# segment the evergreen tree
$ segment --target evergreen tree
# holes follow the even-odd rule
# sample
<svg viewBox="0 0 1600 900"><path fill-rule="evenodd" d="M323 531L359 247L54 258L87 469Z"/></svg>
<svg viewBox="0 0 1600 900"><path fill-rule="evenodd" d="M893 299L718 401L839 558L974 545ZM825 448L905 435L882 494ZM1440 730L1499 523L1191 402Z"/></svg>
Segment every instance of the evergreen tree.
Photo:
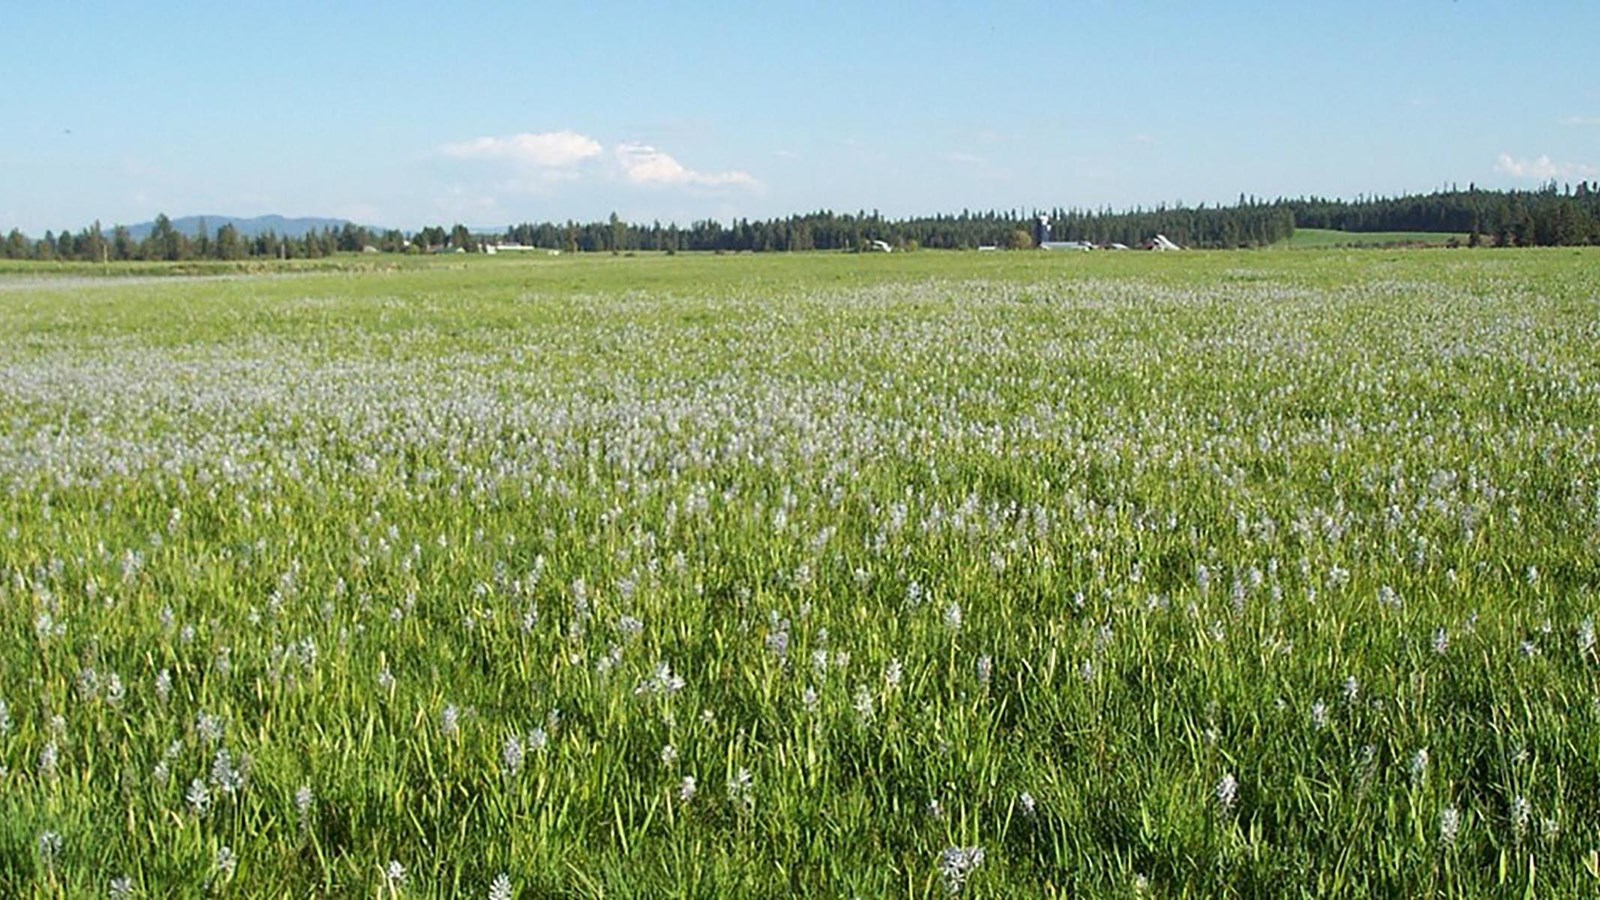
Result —
<svg viewBox="0 0 1600 900"><path fill-rule="evenodd" d="M157 216L150 234L145 243L149 249L143 255L147 258L174 261L182 259L185 254L187 241L182 234L176 231L168 217L163 213Z"/></svg>
<svg viewBox="0 0 1600 900"><path fill-rule="evenodd" d="M235 260L243 258L245 254L245 248L240 238L237 228L230 222L220 227L217 232L215 244L215 254L217 258L224 260Z"/></svg>

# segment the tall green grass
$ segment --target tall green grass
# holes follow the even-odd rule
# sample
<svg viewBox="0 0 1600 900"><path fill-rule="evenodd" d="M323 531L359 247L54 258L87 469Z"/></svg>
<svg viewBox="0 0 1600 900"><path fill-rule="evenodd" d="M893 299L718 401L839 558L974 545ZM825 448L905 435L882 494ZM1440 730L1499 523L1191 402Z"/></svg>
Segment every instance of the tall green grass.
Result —
<svg viewBox="0 0 1600 900"><path fill-rule="evenodd" d="M560 259L255 279L36 284L0 290L0 887L4 895L823 896L1582 896L1597 887L1600 701L1593 619L1600 594L1600 329L1593 253L1334 255L1307 254Z"/></svg>

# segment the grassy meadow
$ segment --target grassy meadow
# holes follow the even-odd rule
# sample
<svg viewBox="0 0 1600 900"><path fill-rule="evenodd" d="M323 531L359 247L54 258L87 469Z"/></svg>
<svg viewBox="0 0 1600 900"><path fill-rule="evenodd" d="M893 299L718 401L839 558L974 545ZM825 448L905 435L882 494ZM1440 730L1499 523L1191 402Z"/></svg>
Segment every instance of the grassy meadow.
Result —
<svg viewBox="0 0 1600 900"><path fill-rule="evenodd" d="M1593 896L1600 875L1600 255L1593 251L1323 251L1300 253L792 255L367 261L249 274L218 268L187 278L42 266L0 271L0 896L1149 897Z"/></svg>
<svg viewBox="0 0 1600 900"><path fill-rule="evenodd" d="M1320 249L1346 247L1377 247L1420 246L1443 247L1454 241L1460 246L1467 246L1471 235L1446 232L1351 232L1328 229L1297 228L1292 236L1281 245L1291 249Z"/></svg>

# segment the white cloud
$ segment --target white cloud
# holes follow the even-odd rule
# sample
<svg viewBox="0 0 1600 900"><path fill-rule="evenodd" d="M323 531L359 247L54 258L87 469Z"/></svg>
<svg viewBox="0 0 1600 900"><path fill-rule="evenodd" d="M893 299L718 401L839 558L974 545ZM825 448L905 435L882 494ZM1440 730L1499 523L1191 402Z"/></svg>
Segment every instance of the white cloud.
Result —
<svg viewBox="0 0 1600 900"><path fill-rule="evenodd" d="M1586 178L1600 174L1600 169L1586 164L1559 162L1553 160L1547 155L1541 155L1533 160L1522 160L1513 158L1507 153L1501 153L1495 167L1497 171L1522 179L1548 180L1552 178L1577 176Z"/></svg>
<svg viewBox="0 0 1600 900"><path fill-rule="evenodd" d="M667 186L760 188L760 183L746 171L705 172L689 168L664 151L641 141L627 141L608 147L593 138L568 130L540 133L526 133L505 137L483 137L441 145L437 151L441 156L459 160L509 165L511 169L494 188L505 193L540 193L559 182L610 177L631 185L648 187ZM610 156L610 164L602 169L583 164Z"/></svg>
<svg viewBox="0 0 1600 900"><path fill-rule="evenodd" d="M467 141L445 144L440 149L441 154L458 159L504 161L544 168L559 168L571 166L602 154L602 145L592 138L567 130L542 133L523 133L504 138L494 137L482 137Z"/></svg>
<svg viewBox="0 0 1600 900"><path fill-rule="evenodd" d="M744 171L732 171L717 173L700 172L687 168L671 156L649 145L637 142L625 142L615 148L615 156L627 181L640 185L681 185L754 187L759 184L754 177Z"/></svg>
<svg viewBox="0 0 1600 900"><path fill-rule="evenodd" d="M1600 126L1600 116L1591 116L1574 115L1566 117L1562 120L1562 124L1569 126L1579 127Z"/></svg>

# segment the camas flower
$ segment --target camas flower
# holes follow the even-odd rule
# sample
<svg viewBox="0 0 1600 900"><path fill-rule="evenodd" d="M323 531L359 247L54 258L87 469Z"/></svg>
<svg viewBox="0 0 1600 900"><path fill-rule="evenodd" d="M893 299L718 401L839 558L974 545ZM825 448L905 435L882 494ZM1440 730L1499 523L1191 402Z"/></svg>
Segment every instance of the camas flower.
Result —
<svg viewBox="0 0 1600 900"><path fill-rule="evenodd" d="M1220 780L1215 789L1218 805L1225 814L1232 812L1236 804L1240 785L1232 773L1228 773Z"/></svg>
<svg viewBox="0 0 1600 900"><path fill-rule="evenodd" d="M963 622L963 612L958 602L952 601L946 608L944 614L944 622L947 628L952 631L959 631Z"/></svg>
<svg viewBox="0 0 1600 900"><path fill-rule="evenodd" d="M204 780L200 778L194 778L185 794L185 799L192 812L198 817L203 817L208 810L211 802L211 794Z"/></svg>
<svg viewBox="0 0 1600 900"><path fill-rule="evenodd" d="M945 849L940 855L939 868L942 882L948 894L955 895L962 890L973 871L983 864L986 856L981 846L964 847L951 846Z"/></svg>
<svg viewBox="0 0 1600 900"><path fill-rule="evenodd" d="M1454 846L1458 837L1461 825L1461 819L1458 810L1453 807L1446 807L1441 811L1439 823L1439 836L1441 843L1447 846Z"/></svg>

